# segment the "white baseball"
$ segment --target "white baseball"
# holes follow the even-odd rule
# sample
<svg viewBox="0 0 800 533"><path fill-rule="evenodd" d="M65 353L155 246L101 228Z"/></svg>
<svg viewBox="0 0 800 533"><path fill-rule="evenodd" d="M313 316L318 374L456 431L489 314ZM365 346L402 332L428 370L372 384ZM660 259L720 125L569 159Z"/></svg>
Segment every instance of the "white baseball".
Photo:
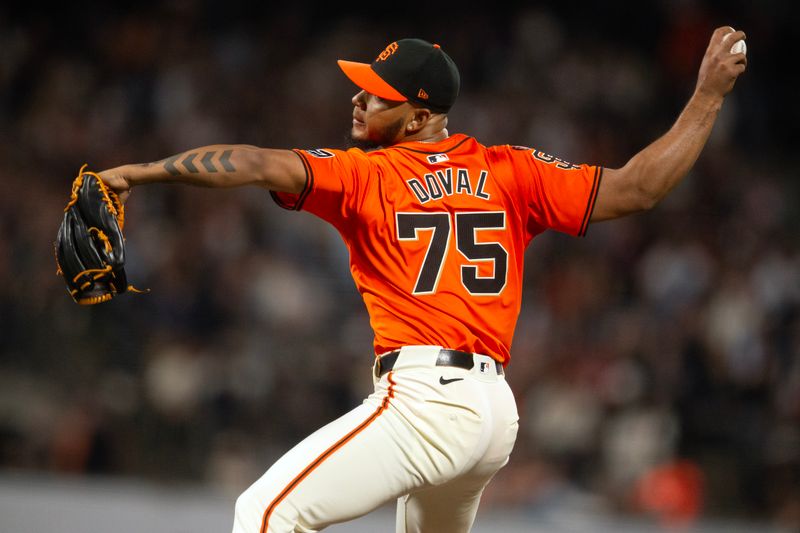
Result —
<svg viewBox="0 0 800 533"><path fill-rule="evenodd" d="M730 54L740 54L738 53L746 54L747 50L746 44L744 40L739 40L733 44L730 50ZM732 32L727 34L723 38L723 43L727 39Z"/></svg>

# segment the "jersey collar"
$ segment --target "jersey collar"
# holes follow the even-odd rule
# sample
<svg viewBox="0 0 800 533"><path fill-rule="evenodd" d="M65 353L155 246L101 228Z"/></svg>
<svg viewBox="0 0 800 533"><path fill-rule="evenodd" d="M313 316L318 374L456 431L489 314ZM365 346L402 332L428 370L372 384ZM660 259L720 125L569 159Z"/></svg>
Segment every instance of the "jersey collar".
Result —
<svg viewBox="0 0 800 533"><path fill-rule="evenodd" d="M413 141L405 142L390 146L388 149L392 149L396 148L420 153L431 154L446 153L452 151L471 138L467 135L458 133L450 136L440 141L431 143L432 142Z"/></svg>

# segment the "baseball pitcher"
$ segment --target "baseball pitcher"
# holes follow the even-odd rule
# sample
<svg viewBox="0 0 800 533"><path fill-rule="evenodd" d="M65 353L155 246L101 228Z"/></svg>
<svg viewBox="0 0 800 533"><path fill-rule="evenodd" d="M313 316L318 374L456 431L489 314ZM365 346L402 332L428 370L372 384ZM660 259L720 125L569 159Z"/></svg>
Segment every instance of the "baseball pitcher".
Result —
<svg viewBox="0 0 800 533"><path fill-rule="evenodd" d="M746 66L745 54L732 52L730 44L745 39L744 33L724 26L714 31L702 62L695 91L670 130L617 169L585 164L574 164L534 148L510 145L485 146L469 135L448 133L448 112L456 101L461 80L455 63L441 47L415 38L391 42L371 64L339 60L339 67L360 90L353 96L352 139L360 147L344 150L329 148L281 150L242 145L213 145L190 150L155 163L124 165L98 174L125 201L133 187L154 182L176 182L213 187L256 186L269 191L279 207L310 212L336 227L349 250L351 274L368 310L374 334L373 392L361 405L304 439L274 464L236 500L233 533L310 532L363 515L389 501L397 500L396 532L466 533L471 528L482 492L495 473L506 464L516 439L518 418L514 397L505 379L515 325L520 310L524 251L533 238L549 228L582 237L589 224L652 208L686 175L704 146L726 95Z"/></svg>

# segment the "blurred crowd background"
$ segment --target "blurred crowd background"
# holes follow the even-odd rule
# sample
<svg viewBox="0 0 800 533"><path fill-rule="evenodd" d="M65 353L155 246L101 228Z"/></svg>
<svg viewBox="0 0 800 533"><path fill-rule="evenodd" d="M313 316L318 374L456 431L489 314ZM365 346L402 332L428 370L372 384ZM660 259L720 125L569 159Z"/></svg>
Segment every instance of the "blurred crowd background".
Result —
<svg viewBox="0 0 800 533"><path fill-rule="evenodd" d="M0 7L0 469L211 484L239 493L297 440L356 405L371 388L372 339L365 310L349 276L346 250L335 231L308 214L282 211L262 189L215 191L163 184L135 189L127 205L128 280L148 294L128 294L89 309L74 305L56 272L52 246L72 180L83 163L96 170L131 162L149 162L204 144L241 143L280 148L342 147L350 122L354 86L339 72L336 58L370 61L391 40L415 35L441 44L462 72L462 93L451 113L450 131L470 134L485 144L529 145L571 161L616 167L668 129L692 92L699 63L714 26L729 24L747 31L750 65L726 101L712 137L688 179L654 211L592 226L585 240L544 233L528 249L523 306L507 371L521 411L521 432L511 462L486 493L484 507L525 506L531 510L570 506L647 517L673 525L707 517L731 517L800 526L800 187L792 161L800 116L790 75L798 10L788 1L565 2L469 8L452 4L342 6L337 4L251 5L245 1L142 2L122 11L81 6L45 11L13 3Z"/></svg>

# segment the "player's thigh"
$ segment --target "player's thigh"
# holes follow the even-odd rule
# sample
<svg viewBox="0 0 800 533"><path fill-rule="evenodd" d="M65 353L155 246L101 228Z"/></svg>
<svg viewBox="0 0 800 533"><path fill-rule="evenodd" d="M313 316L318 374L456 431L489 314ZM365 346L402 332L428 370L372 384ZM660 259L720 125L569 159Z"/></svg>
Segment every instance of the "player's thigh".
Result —
<svg viewBox="0 0 800 533"><path fill-rule="evenodd" d="M402 449L396 441L396 424L390 420L394 415L378 402L367 402L309 436L282 457L237 500L233 533L247 533L265 531L316 531L332 524L349 520L367 513L407 492L414 482L413 478L407 475L410 467L404 462Z"/></svg>
<svg viewBox="0 0 800 533"><path fill-rule="evenodd" d="M397 504L396 533L468 533L474 521L483 491L491 477L470 477L455 479L443 485L422 490L399 498Z"/></svg>
<svg viewBox="0 0 800 533"><path fill-rule="evenodd" d="M445 483L413 492L398 499L396 531L400 533L464 533L469 532L475 517L483 491L495 474L507 463L516 439L518 428L518 416L512 392L504 380L489 384L479 384L473 391L472 397L486 396L487 402L483 405L488 408L483 414L483 428L488 438L478 440L483 443L481 454L467 471Z"/></svg>

